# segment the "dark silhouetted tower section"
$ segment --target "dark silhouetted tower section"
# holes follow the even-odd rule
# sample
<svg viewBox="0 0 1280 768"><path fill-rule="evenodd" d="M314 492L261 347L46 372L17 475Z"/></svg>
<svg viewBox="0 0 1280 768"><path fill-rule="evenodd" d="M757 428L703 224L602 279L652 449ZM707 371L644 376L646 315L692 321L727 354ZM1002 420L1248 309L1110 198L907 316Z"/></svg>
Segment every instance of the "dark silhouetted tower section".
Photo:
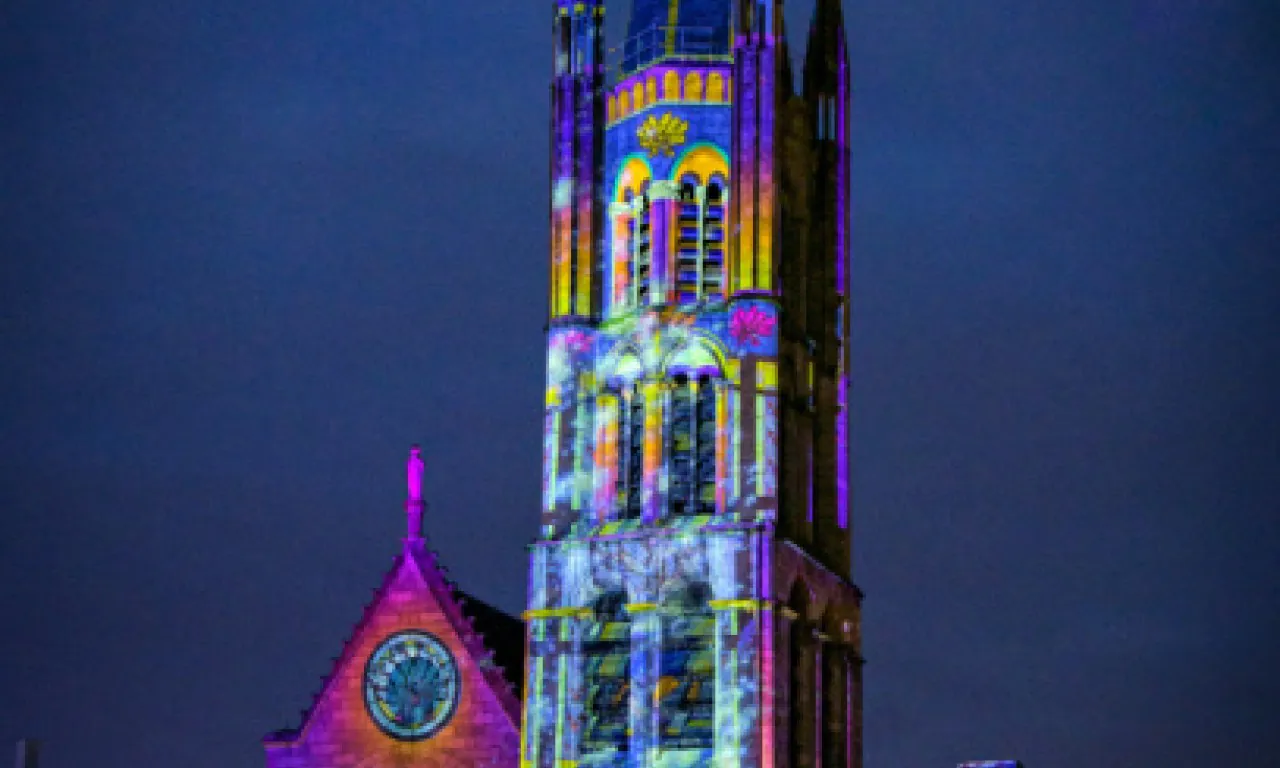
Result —
<svg viewBox="0 0 1280 768"><path fill-rule="evenodd" d="M25 739L17 742L16 749L15 768L38 768L39 762L39 742L31 739Z"/></svg>

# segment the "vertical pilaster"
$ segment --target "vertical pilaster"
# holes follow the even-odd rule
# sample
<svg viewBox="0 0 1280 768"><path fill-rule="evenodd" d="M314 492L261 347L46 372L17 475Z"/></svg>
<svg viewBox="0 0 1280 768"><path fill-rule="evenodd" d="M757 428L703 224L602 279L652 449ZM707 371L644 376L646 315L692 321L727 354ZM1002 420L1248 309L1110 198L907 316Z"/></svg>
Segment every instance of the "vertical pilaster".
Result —
<svg viewBox="0 0 1280 768"><path fill-rule="evenodd" d="M602 161L605 114L604 81L603 0L558 0L554 25L554 75L552 88L551 239L550 318L590 318L600 310L600 246L603 241Z"/></svg>
<svg viewBox="0 0 1280 768"><path fill-rule="evenodd" d="M649 188L650 212L650 250L652 283L651 294L651 305L656 306L670 305L676 302L676 257L678 186L668 181L654 181Z"/></svg>
<svg viewBox="0 0 1280 768"><path fill-rule="evenodd" d="M663 513L662 474L663 464L665 392L660 381L656 379L645 379L641 385L644 396L645 420L644 438L643 509L643 520L651 523L657 520Z"/></svg>
<svg viewBox="0 0 1280 768"><path fill-rule="evenodd" d="M730 216L730 295L746 292L770 292L776 288L776 246L779 241L779 225L776 157L778 92L780 72L779 33L781 29L782 0L739 0L734 48L733 85Z"/></svg>

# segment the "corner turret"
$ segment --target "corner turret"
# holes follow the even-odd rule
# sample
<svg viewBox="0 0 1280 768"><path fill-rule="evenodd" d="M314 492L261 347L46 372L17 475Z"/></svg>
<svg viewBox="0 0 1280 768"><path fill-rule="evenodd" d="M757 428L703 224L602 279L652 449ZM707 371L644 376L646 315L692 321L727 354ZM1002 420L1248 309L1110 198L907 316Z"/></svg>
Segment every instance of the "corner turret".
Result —
<svg viewBox="0 0 1280 768"><path fill-rule="evenodd" d="M604 0L557 0L554 24L554 74L551 93L552 110L551 203L551 271L549 309L550 320L590 319L598 314L600 290L598 275L602 235L601 169L603 156L604 94Z"/></svg>

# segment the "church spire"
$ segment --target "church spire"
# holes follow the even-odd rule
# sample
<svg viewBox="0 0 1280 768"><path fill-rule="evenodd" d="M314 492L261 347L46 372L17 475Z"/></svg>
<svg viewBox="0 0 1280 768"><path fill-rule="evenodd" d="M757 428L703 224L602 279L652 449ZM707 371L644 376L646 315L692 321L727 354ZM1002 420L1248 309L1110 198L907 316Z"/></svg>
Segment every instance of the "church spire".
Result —
<svg viewBox="0 0 1280 768"><path fill-rule="evenodd" d="M407 475L408 497L406 502L407 524L406 542L417 542L422 540L422 521L425 504L422 495L422 483L424 468L420 447L416 444L411 447L407 464Z"/></svg>

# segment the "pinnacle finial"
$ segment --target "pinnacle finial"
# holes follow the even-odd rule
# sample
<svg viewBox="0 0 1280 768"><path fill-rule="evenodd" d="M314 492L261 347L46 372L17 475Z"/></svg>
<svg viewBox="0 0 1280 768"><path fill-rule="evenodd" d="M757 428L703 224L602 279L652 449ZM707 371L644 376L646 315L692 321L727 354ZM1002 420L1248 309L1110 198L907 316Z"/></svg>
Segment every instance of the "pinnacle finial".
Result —
<svg viewBox="0 0 1280 768"><path fill-rule="evenodd" d="M422 533L422 519L425 506L422 495L422 485L424 469L424 462L421 456L421 448L415 443L411 448L407 464L407 474L408 498L406 502L407 522L407 541L420 541Z"/></svg>
<svg viewBox="0 0 1280 768"><path fill-rule="evenodd" d="M422 482L424 470L424 463L421 457L421 448L415 444L411 447L407 467L408 501L413 502L422 502Z"/></svg>

